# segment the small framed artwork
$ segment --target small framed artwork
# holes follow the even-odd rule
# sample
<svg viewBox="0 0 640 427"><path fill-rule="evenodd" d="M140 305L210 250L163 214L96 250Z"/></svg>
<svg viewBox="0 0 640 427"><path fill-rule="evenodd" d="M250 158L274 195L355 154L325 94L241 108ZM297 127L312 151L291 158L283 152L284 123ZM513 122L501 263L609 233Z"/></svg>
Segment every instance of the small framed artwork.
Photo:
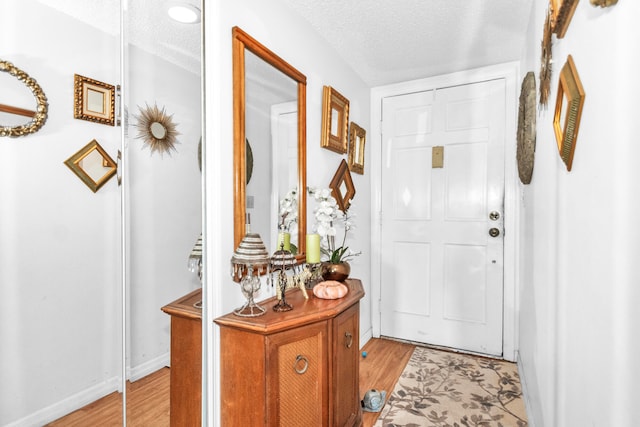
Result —
<svg viewBox="0 0 640 427"><path fill-rule="evenodd" d="M349 134L349 153L348 157L349 161L349 167L352 172L360 174L364 174L364 157L365 151L366 131L355 123L351 122Z"/></svg>
<svg viewBox="0 0 640 427"><path fill-rule="evenodd" d="M349 101L343 96L330 86L323 86L323 93L322 128L321 143L321 147L331 150L340 154L346 154L348 143L348 131Z"/></svg>
<svg viewBox="0 0 640 427"><path fill-rule="evenodd" d="M591 4L595 7L599 7L598 6L603 8L612 6L617 4L618 0L590 0Z"/></svg>
<svg viewBox="0 0 640 427"><path fill-rule="evenodd" d="M578 4L579 0L550 0L552 13L553 31L556 34L557 38L563 38L566 32Z"/></svg>
<svg viewBox="0 0 640 427"><path fill-rule="evenodd" d="M554 130L560 155L568 170L571 171L581 116L585 97L585 93L575 66L572 56L570 54L560 73L557 98L553 122Z"/></svg>
<svg viewBox="0 0 640 427"><path fill-rule="evenodd" d="M340 164L329 186L332 191L332 196L336 199L339 209L345 212L350 207L350 202L354 197L356 192L348 166L347 162L343 159Z"/></svg>
<svg viewBox="0 0 640 427"><path fill-rule="evenodd" d="M70 169L74 173L95 193L99 189L117 172L117 165L98 142L94 139L64 162Z"/></svg>
<svg viewBox="0 0 640 427"><path fill-rule="evenodd" d="M74 76L74 118L95 122L107 125L113 126L115 122L115 86L76 74Z"/></svg>

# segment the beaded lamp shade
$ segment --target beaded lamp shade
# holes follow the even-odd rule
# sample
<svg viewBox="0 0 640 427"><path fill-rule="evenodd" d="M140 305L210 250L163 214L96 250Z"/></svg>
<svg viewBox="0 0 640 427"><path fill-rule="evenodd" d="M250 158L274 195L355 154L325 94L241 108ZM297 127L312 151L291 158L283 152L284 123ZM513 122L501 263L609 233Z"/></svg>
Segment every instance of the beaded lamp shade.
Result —
<svg viewBox="0 0 640 427"><path fill-rule="evenodd" d="M231 259L232 270L231 274L233 278L241 277L240 282L241 289L247 301L243 306L233 311L236 315L244 317L254 317L259 316L265 313L265 309L254 302L254 295L260 288L261 283L259 276L261 269L269 266L270 260L269 254L259 234L255 233L247 233L244 237L235 251Z"/></svg>
<svg viewBox="0 0 640 427"><path fill-rule="evenodd" d="M202 276L202 244L203 246L202 238L202 234L200 234L189 256L188 261L188 267L189 271L199 274L198 275L200 279Z"/></svg>
<svg viewBox="0 0 640 427"><path fill-rule="evenodd" d="M270 257L265 245L262 240L259 234L255 233L247 233L242 240L231 259L232 265L242 268L250 265L257 266L264 266L268 265L270 261Z"/></svg>
<svg viewBox="0 0 640 427"><path fill-rule="evenodd" d="M292 267L296 265L297 263L295 256L289 251L282 249L275 252L271 258L271 264L272 270L283 269L287 269Z"/></svg>

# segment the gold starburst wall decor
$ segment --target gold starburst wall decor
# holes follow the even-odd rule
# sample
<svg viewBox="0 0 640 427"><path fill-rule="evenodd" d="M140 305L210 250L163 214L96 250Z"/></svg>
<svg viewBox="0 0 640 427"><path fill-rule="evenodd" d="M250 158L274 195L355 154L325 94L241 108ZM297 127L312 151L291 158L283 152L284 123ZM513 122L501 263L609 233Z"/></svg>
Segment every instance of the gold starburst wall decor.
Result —
<svg viewBox="0 0 640 427"><path fill-rule="evenodd" d="M541 65L539 77L540 81L540 95L539 104L541 108L546 108L548 101L550 89L552 56L552 10L548 8L543 31L543 38L541 44Z"/></svg>
<svg viewBox="0 0 640 427"><path fill-rule="evenodd" d="M157 151L162 155L165 153L171 154L171 151L176 151L175 145L179 143L176 138L180 133L176 131L177 124L172 121L173 115L169 115L165 112L165 108L159 109L155 103L152 108L145 104L145 108L138 107L141 113L135 116L137 120L138 136L135 138L140 138L150 148L151 154Z"/></svg>

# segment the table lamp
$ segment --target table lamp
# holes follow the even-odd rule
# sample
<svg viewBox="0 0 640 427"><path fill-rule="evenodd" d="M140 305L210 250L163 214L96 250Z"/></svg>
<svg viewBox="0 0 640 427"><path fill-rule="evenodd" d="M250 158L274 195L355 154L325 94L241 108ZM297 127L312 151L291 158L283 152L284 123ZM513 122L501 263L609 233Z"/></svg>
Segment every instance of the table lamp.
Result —
<svg viewBox="0 0 640 427"><path fill-rule="evenodd" d="M254 302L254 294L259 290L261 285L260 276L261 271L269 267L270 261L269 254L259 234L248 232L243 238L231 259L232 270L231 273L232 277L240 277L240 286L243 294L247 300L245 304L233 312L238 316L245 317L256 317L264 314L266 310Z"/></svg>

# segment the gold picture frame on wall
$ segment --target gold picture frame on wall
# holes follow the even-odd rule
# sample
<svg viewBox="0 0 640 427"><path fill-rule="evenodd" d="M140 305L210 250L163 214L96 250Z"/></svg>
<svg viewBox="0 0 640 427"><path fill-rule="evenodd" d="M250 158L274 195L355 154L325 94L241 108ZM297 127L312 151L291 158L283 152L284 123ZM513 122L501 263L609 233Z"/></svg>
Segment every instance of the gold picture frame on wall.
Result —
<svg viewBox="0 0 640 427"><path fill-rule="evenodd" d="M564 37L578 4L579 0L550 0L550 2L552 13L553 31L559 39Z"/></svg>
<svg viewBox="0 0 640 427"><path fill-rule="evenodd" d="M553 124L559 152L560 156L567 167L567 171L571 171L582 111L585 97L585 93L575 66L572 56L570 54L560 73L556 103Z"/></svg>
<svg viewBox="0 0 640 427"><path fill-rule="evenodd" d="M349 133L349 153L348 157L349 161L349 168L353 173L364 174L364 160L366 136L366 131L354 122L351 121Z"/></svg>
<svg viewBox="0 0 640 427"><path fill-rule="evenodd" d="M74 118L103 124L113 126L115 123L115 86L76 74L74 76Z"/></svg>
<svg viewBox="0 0 640 427"><path fill-rule="evenodd" d="M356 192L349 169L347 162L343 158L329 186L340 210L344 212L349 208L350 202L354 197Z"/></svg>
<svg viewBox="0 0 640 427"><path fill-rule="evenodd" d="M117 164L107 153L99 143L94 139L64 162L94 193L104 185L117 172Z"/></svg>
<svg viewBox="0 0 640 427"><path fill-rule="evenodd" d="M347 153L348 139L348 132L349 100L342 95L330 86L323 86L323 93L322 127L321 144L322 147L341 154Z"/></svg>

